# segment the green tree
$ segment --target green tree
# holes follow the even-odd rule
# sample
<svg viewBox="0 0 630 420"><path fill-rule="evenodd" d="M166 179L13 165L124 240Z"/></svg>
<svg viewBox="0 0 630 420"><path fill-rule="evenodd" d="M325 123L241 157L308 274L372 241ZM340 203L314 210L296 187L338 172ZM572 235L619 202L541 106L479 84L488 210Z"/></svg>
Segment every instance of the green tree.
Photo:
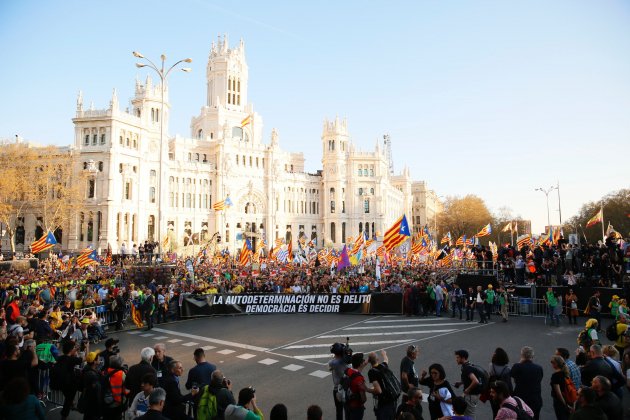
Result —
<svg viewBox="0 0 630 420"><path fill-rule="evenodd" d="M493 218L484 201L480 198L474 195L468 195L462 198L456 197L447 197L444 203L443 211L438 218L439 232L450 232L454 241L464 234L469 238L476 234L483 227L487 224L493 222ZM488 238L480 238L486 242Z"/></svg>
<svg viewBox="0 0 630 420"><path fill-rule="evenodd" d="M586 229L586 224L599 210L603 204L604 230L606 230L609 224L617 231L621 233L624 237L630 237L630 189L622 189L608 194L598 201L585 203L580 209L576 215L571 218L565 223L565 227L572 231L578 230L582 242L585 237L588 242L593 243L602 239L602 225L598 223Z"/></svg>

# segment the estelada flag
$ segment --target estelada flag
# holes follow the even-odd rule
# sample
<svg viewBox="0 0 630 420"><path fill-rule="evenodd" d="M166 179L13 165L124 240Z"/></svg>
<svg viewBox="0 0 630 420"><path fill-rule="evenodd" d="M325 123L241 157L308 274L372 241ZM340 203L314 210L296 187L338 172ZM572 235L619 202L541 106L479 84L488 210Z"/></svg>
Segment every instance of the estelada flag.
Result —
<svg viewBox="0 0 630 420"><path fill-rule="evenodd" d="M401 244L411 235L405 214L399 219L397 220L391 228L386 231L384 238L383 243L387 251L388 251Z"/></svg>
<svg viewBox="0 0 630 420"><path fill-rule="evenodd" d="M600 209L592 218L588 220L586 224L586 228L590 227L598 223L603 222L603 211L601 207Z"/></svg>

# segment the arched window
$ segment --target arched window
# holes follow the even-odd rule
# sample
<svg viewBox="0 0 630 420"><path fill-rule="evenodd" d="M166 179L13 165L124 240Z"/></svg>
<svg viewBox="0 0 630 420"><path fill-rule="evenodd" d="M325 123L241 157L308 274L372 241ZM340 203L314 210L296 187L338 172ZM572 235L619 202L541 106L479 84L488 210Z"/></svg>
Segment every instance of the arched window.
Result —
<svg viewBox="0 0 630 420"><path fill-rule="evenodd" d="M359 224L359 232L362 232L363 230L363 224L361 221Z"/></svg>
<svg viewBox="0 0 630 420"><path fill-rule="evenodd" d="M332 242L335 243L336 241L336 235L335 224L333 221L330 226L330 237Z"/></svg>
<svg viewBox="0 0 630 420"><path fill-rule="evenodd" d="M197 133L197 138L201 140L202 138L203 140L203 130L201 129L199 129Z"/></svg>
<svg viewBox="0 0 630 420"><path fill-rule="evenodd" d="M155 203L156 201L156 189L155 187L151 187L150 190L150 203Z"/></svg>
<svg viewBox="0 0 630 420"><path fill-rule="evenodd" d="M155 109L153 108L151 108L151 121L155 121Z"/></svg>
<svg viewBox="0 0 630 420"><path fill-rule="evenodd" d="M346 235L346 222L342 222L342 241L345 241Z"/></svg>

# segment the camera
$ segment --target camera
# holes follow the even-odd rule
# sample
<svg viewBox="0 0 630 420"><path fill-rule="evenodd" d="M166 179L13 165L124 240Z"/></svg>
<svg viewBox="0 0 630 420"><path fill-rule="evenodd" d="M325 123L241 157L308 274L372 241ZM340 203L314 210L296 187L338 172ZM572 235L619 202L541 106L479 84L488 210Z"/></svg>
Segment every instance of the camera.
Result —
<svg viewBox="0 0 630 420"><path fill-rule="evenodd" d="M330 349L331 353L337 356L342 356L343 362L346 364L351 364L353 351L349 345L349 337L347 337L345 345L341 343L337 342L332 345Z"/></svg>

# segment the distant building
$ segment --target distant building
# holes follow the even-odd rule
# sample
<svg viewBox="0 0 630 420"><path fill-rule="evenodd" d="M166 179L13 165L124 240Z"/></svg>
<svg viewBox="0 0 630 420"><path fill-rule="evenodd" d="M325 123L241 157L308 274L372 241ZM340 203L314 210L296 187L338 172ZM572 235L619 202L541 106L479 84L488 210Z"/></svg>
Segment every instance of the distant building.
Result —
<svg viewBox="0 0 630 420"><path fill-rule="evenodd" d="M263 120L248 100L248 69L243 41L235 48L230 48L226 36L211 45L207 66L207 98L198 115L191 119L191 137L167 135L171 108L168 87L164 89L164 114L161 105L162 86L148 76L144 82L136 81L129 107L121 106L115 89L106 109L85 108L81 92L76 103L74 150L77 156L77 168L88 175L84 210L62 233L62 249L76 250L91 246L102 251L110 245L115 253L125 244L127 249L141 242L158 240L158 226L176 248L208 240L214 233L222 237L222 246L234 251L240 248L244 237L251 238L254 247L264 236L268 246L278 237L296 241L302 235L314 240L318 247L334 245L338 247L363 230L370 236L382 235L404 212L414 232L425 225L434 230L436 214L441 208L435 194L425 183L412 181L408 167L394 175L389 136L377 142L372 151L364 152L355 150L346 120L338 118L323 121L321 140L323 152L322 169L314 173L305 173L305 155L280 149L280 133L274 128L267 143L263 141ZM27 232L24 242L16 247L27 246L35 237L36 215L31 215L22 221ZM233 205L223 211L214 211L212 205L229 197ZM160 124L164 129L164 144L160 149ZM160 169L164 185L160 196ZM162 223L158 219L160 202L162 207ZM290 139L295 143L304 139Z"/></svg>

